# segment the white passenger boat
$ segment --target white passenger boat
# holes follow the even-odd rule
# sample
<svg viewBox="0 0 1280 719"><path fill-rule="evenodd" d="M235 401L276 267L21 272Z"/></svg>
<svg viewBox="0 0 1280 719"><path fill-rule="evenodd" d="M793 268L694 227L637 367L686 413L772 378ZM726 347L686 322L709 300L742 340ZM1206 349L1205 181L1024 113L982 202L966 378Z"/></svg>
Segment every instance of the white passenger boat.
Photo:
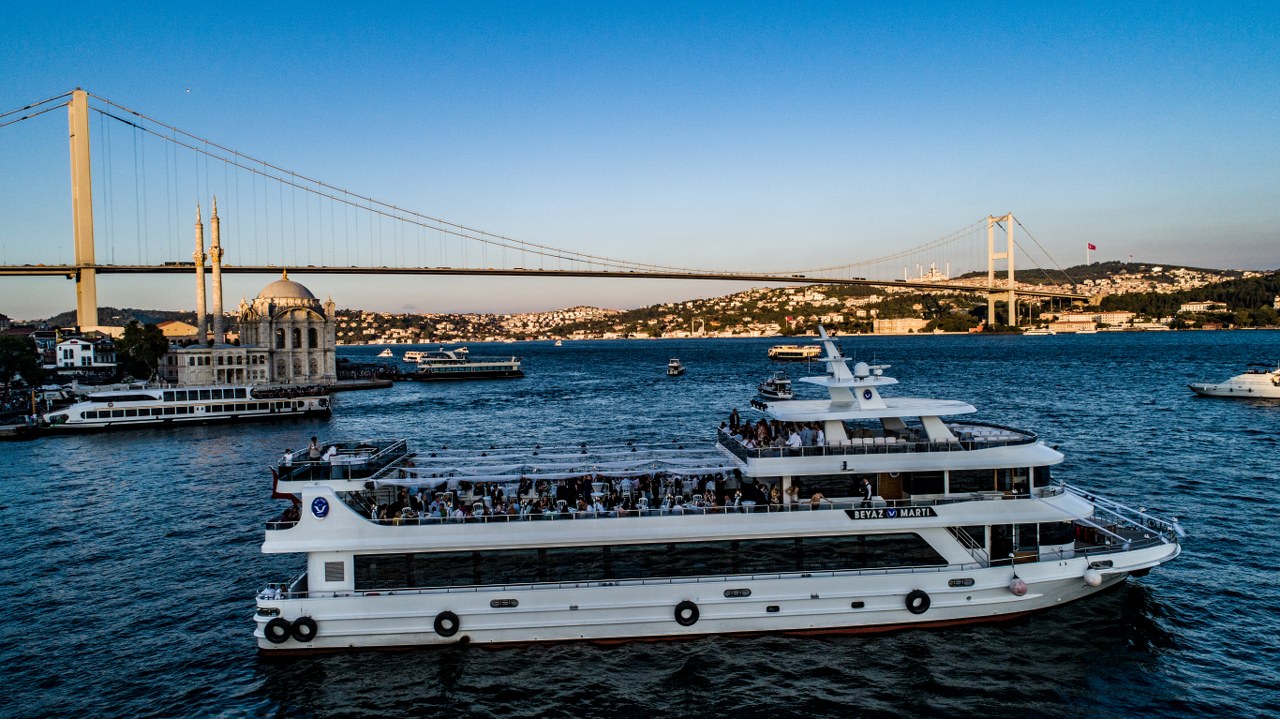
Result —
<svg viewBox="0 0 1280 719"><path fill-rule="evenodd" d="M1064 457L1026 430L943 419L976 411L966 402L880 396L894 380L859 362L851 372L831 341L825 343L828 374L802 380L827 388L830 399L757 403L768 415L719 430L715 447L619 445L411 452L403 441L344 443L328 463L305 464L297 454L281 467L273 496L292 501L287 510L267 524L263 552L305 554L305 570L289 580L269 583L256 597L255 638L265 653L373 647L686 637L705 634L862 632L1000 620L1056 607L1121 583L1178 556L1182 532L1176 521L1125 506L1051 478L1050 469Z"/></svg>
<svg viewBox="0 0 1280 719"><path fill-rule="evenodd" d="M821 348L816 345L800 345L789 344L772 346L768 351L768 358L779 361L803 361L817 359L821 353Z"/></svg>
<svg viewBox="0 0 1280 719"><path fill-rule="evenodd" d="M381 358L394 357L393 353L390 348L384 348L377 356Z"/></svg>
<svg viewBox="0 0 1280 719"><path fill-rule="evenodd" d="M1056 331L1048 328L1040 327L1025 329L1022 334L1030 336L1040 336L1057 335Z"/></svg>
<svg viewBox="0 0 1280 719"><path fill-rule="evenodd" d="M417 364L426 356L427 351L410 350L405 352L401 360L406 363Z"/></svg>
<svg viewBox="0 0 1280 719"><path fill-rule="evenodd" d="M465 354L466 348L451 351L442 350L424 353L417 365L417 370L406 378L423 381L508 378L518 378L524 376L521 359L513 356L503 357L471 357Z"/></svg>
<svg viewBox="0 0 1280 719"><path fill-rule="evenodd" d="M777 400L787 400L795 398L790 378L784 373L779 372L774 374L759 385L757 389L759 395L763 398Z"/></svg>
<svg viewBox="0 0 1280 719"><path fill-rule="evenodd" d="M1211 397L1280 399L1280 365L1274 368L1268 364L1255 363L1250 365L1245 373L1231 378L1221 383L1195 383L1187 386L1198 395Z"/></svg>
<svg viewBox="0 0 1280 719"><path fill-rule="evenodd" d="M169 387L148 387L112 390L90 393L85 400L42 416L43 431L63 432L223 422L253 421L308 416L330 416L331 410L327 387L319 386L290 386L239 385L235 386Z"/></svg>
<svg viewBox="0 0 1280 719"><path fill-rule="evenodd" d="M671 358L668 363L666 373L669 376L679 376L685 374L686 369L678 358Z"/></svg>

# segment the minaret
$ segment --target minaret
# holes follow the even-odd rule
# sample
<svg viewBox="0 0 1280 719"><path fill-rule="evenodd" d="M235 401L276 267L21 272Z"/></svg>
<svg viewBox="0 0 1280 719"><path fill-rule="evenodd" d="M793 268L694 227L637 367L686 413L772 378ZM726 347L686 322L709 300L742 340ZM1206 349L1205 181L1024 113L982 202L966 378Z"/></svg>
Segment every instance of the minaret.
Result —
<svg viewBox="0 0 1280 719"><path fill-rule="evenodd" d="M193 256L196 272L196 289L197 339L200 343L207 339L206 314L206 297L204 275L204 266L205 258L203 241L204 231L199 203L197 209L197 216L195 226L195 250Z"/></svg>
<svg viewBox="0 0 1280 719"><path fill-rule="evenodd" d="M211 219L211 238L210 255L212 266L213 322L213 337L215 343L224 343L222 291L221 274L221 259L223 255L223 251L220 245L220 236L219 221L215 196L213 200Z"/></svg>

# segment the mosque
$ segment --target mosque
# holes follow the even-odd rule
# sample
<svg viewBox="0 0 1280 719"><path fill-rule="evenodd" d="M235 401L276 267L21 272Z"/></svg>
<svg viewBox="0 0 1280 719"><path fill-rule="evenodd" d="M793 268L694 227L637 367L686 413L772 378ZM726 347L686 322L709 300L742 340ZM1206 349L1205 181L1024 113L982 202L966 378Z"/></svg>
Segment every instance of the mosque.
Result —
<svg viewBox="0 0 1280 719"><path fill-rule="evenodd" d="M186 347L172 347L161 363L160 374L163 380L181 385L233 385L256 384L287 385L328 385L336 382L336 305L331 298L322 303L307 287L288 278L287 269L280 278L266 285L251 302L241 299L238 309L239 345L228 343L223 326L222 285L221 281L223 252L215 198L211 218L211 242L208 257L211 262L213 305L212 338L206 326L204 230L199 207L195 227L195 247L197 338L203 340Z"/></svg>

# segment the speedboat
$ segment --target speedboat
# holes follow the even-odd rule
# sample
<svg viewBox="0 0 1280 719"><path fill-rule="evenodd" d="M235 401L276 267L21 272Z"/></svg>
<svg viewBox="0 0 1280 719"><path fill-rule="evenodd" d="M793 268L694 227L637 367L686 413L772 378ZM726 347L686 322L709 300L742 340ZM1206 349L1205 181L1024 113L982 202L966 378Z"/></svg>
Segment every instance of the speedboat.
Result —
<svg viewBox="0 0 1280 719"><path fill-rule="evenodd" d="M671 358L668 363L666 372L668 376L678 376L682 375L686 372L686 368L683 366L678 358Z"/></svg>
<svg viewBox="0 0 1280 719"><path fill-rule="evenodd" d="M1212 397L1280 399L1280 365L1273 369L1271 364L1251 363L1244 374L1235 376L1221 383L1194 383L1187 386L1198 395Z"/></svg>
<svg viewBox="0 0 1280 719"><path fill-rule="evenodd" d="M1107 499L1094 486L1074 487L1051 475L1064 456L1032 432L999 424L954 419L978 411L966 401L881 395L898 381L861 361L851 368L822 331L827 373L800 380L827 389L828 399L753 402L761 414L743 423L735 409L712 443L575 443L413 451L403 439L335 443L330 462L308 462L294 453L273 469L272 497L289 503L265 528L264 554L303 554L302 571L258 586L253 635L262 654L398 647L684 638L701 635L861 633L1001 621L1055 608L1140 577L1180 555L1183 532L1176 519Z"/></svg>
<svg viewBox="0 0 1280 719"><path fill-rule="evenodd" d="M780 400L788 400L794 398L791 381L785 373L779 372L774 374L759 385L757 389L760 396L767 399Z"/></svg>
<svg viewBox="0 0 1280 719"><path fill-rule="evenodd" d="M555 347L559 347L563 346L563 344L562 340L558 339L557 339L554 344Z"/></svg>
<svg viewBox="0 0 1280 719"><path fill-rule="evenodd" d="M376 356L381 358L394 357L393 353L390 348L385 348Z"/></svg>

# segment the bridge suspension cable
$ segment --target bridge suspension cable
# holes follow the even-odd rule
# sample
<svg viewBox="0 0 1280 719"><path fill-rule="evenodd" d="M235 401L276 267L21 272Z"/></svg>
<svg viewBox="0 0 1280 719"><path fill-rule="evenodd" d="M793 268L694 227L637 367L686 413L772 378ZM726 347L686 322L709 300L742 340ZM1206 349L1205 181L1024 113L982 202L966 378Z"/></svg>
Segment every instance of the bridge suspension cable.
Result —
<svg viewBox="0 0 1280 719"><path fill-rule="evenodd" d="M735 274L724 272L622 260L525 241L452 222L375 199L250 156L184 130L90 92L91 97L142 120L170 131L172 135L166 135L150 127L98 108L93 108L104 115L161 139L213 159L302 191L381 216L496 247L532 253L566 261L631 270L688 272L702 274ZM178 134L191 141L178 139Z"/></svg>

